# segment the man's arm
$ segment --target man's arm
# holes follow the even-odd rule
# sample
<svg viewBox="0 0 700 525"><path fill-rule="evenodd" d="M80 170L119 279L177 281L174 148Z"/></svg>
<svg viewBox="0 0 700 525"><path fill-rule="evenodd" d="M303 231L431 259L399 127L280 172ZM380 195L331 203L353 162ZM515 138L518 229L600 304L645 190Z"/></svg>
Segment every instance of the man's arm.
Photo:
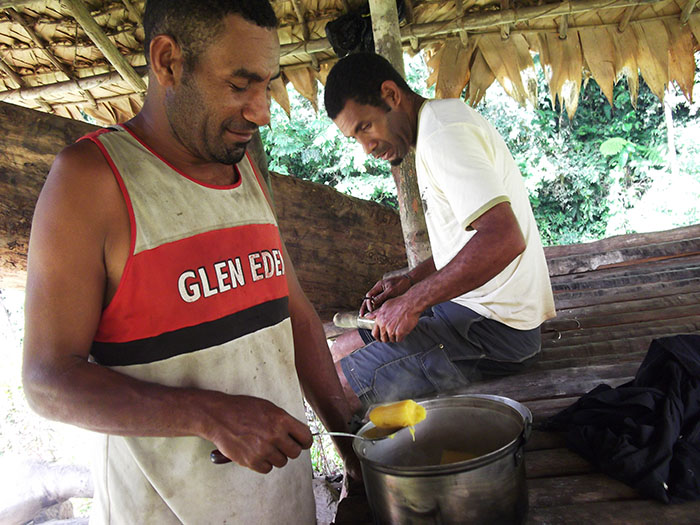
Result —
<svg viewBox="0 0 700 525"><path fill-rule="evenodd" d="M350 432L349 423L353 415L352 411L344 395L329 351L322 324L311 304L300 287L290 260L286 256L285 265L290 291L290 311L294 337L296 369L306 398L326 428L332 431ZM349 474L356 479L361 479L359 463L352 449L352 439L342 438L334 438L335 445L344 461L345 467Z"/></svg>
<svg viewBox="0 0 700 525"><path fill-rule="evenodd" d="M26 330L23 365L23 381L29 405L41 415L95 431L121 435L146 436L172 436L197 435L212 442L227 457L258 472L268 472L274 466L280 467L312 443L308 427L268 401L247 396L232 396L219 392L186 388L173 388L137 380L88 361L91 346L109 290L115 289L125 260L124 239L128 255L129 225L126 207L117 184L105 160L93 144L82 142L64 150L54 162L36 207L30 241L26 306Z"/></svg>
<svg viewBox="0 0 700 525"><path fill-rule="evenodd" d="M431 274L407 290L403 295L386 301L381 308L366 316L375 319L374 337L386 342L400 341L416 326L419 316L426 308L451 299L481 286L497 275L525 250L526 244L518 223L509 203L505 202L495 205L470 224L476 232L469 241L445 267Z"/></svg>
<svg viewBox="0 0 700 525"><path fill-rule="evenodd" d="M289 288L289 306L292 325L295 351L295 366L306 399L322 422L325 428L331 431L350 432L349 423L353 415L351 408L345 397L334 366L321 321L300 285L292 262L285 247L284 252L285 271ZM347 438L334 438L334 442L344 462L346 470L354 479L361 479L359 462L352 448L352 440ZM267 187L258 176L261 187L270 205L274 209Z"/></svg>

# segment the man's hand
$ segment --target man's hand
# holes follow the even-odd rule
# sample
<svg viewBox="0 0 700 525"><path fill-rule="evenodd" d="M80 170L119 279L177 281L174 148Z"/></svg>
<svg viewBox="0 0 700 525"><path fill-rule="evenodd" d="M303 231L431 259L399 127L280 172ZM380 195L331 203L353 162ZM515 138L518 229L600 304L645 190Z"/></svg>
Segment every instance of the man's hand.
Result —
<svg viewBox="0 0 700 525"><path fill-rule="evenodd" d="M383 342L398 342L402 340L414 329L418 322L422 310L410 296L410 294L405 294L398 297L388 300L377 310L368 314L367 317L375 320L375 325L372 332L374 338Z"/></svg>
<svg viewBox="0 0 700 525"><path fill-rule="evenodd" d="M222 454L236 463L263 474L271 471L273 467L281 468L291 459L297 458L303 449L311 448L312 437L308 426L294 418L286 412L267 400L248 396L231 396L210 392L217 395L210 407L204 410L212 416L213 428L202 436L212 441Z"/></svg>
<svg viewBox="0 0 700 525"><path fill-rule="evenodd" d="M364 316L368 313L376 310L381 307L383 303L392 298L397 297L406 292L411 287L411 281L407 276L402 275L385 278L379 281L368 291L364 299L360 308L360 316Z"/></svg>

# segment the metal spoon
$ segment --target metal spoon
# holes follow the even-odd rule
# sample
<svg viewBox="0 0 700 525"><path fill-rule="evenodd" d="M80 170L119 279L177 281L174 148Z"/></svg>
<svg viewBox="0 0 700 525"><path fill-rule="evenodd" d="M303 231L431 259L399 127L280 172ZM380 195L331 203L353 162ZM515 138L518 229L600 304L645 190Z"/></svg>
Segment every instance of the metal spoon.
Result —
<svg viewBox="0 0 700 525"><path fill-rule="evenodd" d="M318 436L325 435L341 437L357 438L366 441L374 442L383 440L392 437L398 430L382 436L372 437L367 437L362 435L358 435L350 433L340 432L320 432L312 433L312 436ZM230 462L232 461L225 456L217 449L216 449L211 452L210 457L211 461L216 464L222 464Z"/></svg>
<svg viewBox="0 0 700 525"><path fill-rule="evenodd" d="M312 436L319 436L324 435L344 437L358 438L359 439L373 442L383 440L390 437L394 435L398 430L382 436L370 437L350 433L340 432L321 432L313 433Z"/></svg>

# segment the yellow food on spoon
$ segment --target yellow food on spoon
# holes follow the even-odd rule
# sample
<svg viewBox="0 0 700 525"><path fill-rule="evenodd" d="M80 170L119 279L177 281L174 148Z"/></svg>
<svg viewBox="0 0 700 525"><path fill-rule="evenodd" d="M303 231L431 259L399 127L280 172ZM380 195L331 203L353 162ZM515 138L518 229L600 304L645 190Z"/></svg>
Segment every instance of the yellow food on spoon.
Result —
<svg viewBox="0 0 700 525"><path fill-rule="evenodd" d="M398 429L408 426L415 441L415 434L414 425L424 420L426 416L426 411L424 407L416 403L412 400L404 400L399 402L376 407L370 411L369 418L372 423L378 428L389 429Z"/></svg>

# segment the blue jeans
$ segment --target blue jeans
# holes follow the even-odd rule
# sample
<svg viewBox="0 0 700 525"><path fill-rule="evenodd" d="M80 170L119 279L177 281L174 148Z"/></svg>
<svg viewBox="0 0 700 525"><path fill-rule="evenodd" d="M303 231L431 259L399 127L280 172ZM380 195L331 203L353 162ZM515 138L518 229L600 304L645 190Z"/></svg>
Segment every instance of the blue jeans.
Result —
<svg viewBox="0 0 700 525"><path fill-rule="evenodd" d="M416 327L403 341L396 343L385 343L374 340L370 331L360 329L360 335L367 344L341 360L341 367L351 387L365 405L425 396L430 394L456 390L482 378L511 374L519 371L536 359L541 347L540 329L518 330L484 317L468 308L449 301L437 305L421 317Z"/></svg>

